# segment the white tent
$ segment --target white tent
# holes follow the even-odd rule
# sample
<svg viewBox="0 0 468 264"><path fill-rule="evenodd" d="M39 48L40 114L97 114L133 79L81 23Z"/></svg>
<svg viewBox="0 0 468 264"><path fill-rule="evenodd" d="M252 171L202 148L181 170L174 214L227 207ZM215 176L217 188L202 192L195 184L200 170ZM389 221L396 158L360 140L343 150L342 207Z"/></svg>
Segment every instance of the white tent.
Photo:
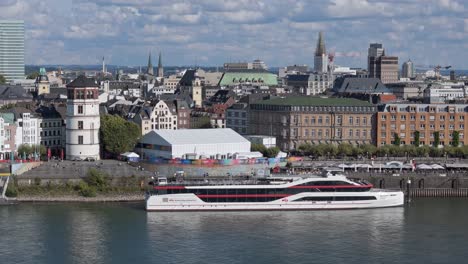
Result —
<svg viewBox="0 0 468 264"><path fill-rule="evenodd" d="M120 155L123 156L124 156L128 158L139 158L139 155L137 153L133 152L126 152Z"/></svg>
<svg viewBox="0 0 468 264"><path fill-rule="evenodd" d="M433 165L428 165L433 169L446 169L444 167L438 164L431 164Z"/></svg>
<svg viewBox="0 0 468 264"><path fill-rule="evenodd" d="M416 166L417 169L426 170L434 169L432 167L432 166L424 164L420 164Z"/></svg>
<svg viewBox="0 0 468 264"><path fill-rule="evenodd" d="M353 168L353 166L346 164L343 163L338 165L336 166L343 169L348 168Z"/></svg>

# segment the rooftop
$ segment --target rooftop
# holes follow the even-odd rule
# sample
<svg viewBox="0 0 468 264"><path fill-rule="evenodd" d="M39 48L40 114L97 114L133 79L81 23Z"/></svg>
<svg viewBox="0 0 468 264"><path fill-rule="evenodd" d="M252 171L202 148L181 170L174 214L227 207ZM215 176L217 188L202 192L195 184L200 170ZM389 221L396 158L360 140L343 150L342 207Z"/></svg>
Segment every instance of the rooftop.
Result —
<svg viewBox="0 0 468 264"><path fill-rule="evenodd" d="M81 75L77 77L77 78L67 85L67 88L73 88L80 87L78 88L93 87L99 87L95 80L92 78L88 78L83 75Z"/></svg>
<svg viewBox="0 0 468 264"><path fill-rule="evenodd" d="M250 142L233 130L229 128L224 129L192 129L170 130L162 130L152 131L143 136L141 140L142 143L158 144L162 143L174 145L184 145L191 144L195 145L206 144L212 144L245 143Z"/></svg>
<svg viewBox="0 0 468 264"><path fill-rule="evenodd" d="M270 86L274 86L278 85L277 79L276 75L265 71L259 72L261 71L253 71L249 72L241 71L231 72L229 71L224 73L219 83L220 86L236 85L240 83L256 83Z"/></svg>
<svg viewBox="0 0 468 264"><path fill-rule="evenodd" d="M304 96L289 96L291 97L276 98L259 102L258 104L272 105L293 106L373 106L370 102L364 101L352 98L327 98Z"/></svg>

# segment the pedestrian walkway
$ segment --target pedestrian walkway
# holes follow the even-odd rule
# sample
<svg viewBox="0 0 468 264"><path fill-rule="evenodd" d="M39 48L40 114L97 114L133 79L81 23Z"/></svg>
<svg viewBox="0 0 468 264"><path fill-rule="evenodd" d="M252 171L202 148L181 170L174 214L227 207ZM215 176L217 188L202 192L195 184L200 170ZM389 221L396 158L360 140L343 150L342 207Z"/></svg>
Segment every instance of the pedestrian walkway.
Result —
<svg viewBox="0 0 468 264"><path fill-rule="evenodd" d="M28 179L36 178L47 179L64 179L68 178L73 179L86 177L89 169L94 168L107 174L112 177L128 177L133 175L137 177L144 176L150 176L154 174L137 167L132 166L125 162L113 160L103 160L101 161L90 162L84 161L56 161L44 162L42 165L32 169L18 176L19 179L23 178Z"/></svg>

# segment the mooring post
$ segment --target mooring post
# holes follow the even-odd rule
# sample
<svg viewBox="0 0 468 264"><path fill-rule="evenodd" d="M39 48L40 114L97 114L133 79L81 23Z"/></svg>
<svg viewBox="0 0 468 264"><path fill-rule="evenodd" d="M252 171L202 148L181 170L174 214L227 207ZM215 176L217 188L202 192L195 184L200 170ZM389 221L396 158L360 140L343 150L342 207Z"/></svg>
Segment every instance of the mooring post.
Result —
<svg viewBox="0 0 468 264"><path fill-rule="evenodd" d="M408 203L411 202L411 190L410 185L411 187L411 181L408 177L406 184L406 194L407 192L406 198L407 198L406 200Z"/></svg>

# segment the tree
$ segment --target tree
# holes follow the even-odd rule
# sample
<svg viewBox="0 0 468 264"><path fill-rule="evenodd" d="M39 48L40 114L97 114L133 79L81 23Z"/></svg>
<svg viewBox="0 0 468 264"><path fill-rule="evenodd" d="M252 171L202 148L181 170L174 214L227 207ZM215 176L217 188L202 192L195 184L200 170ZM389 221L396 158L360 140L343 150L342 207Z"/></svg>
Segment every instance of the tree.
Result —
<svg viewBox="0 0 468 264"><path fill-rule="evenodd" d="M20 156L27 155L31 154L33 151L32 147L28 144L21 144L18 148L18 153Z"/></svg>
<svg viewBox="0 0 468 264"><path fill-rule="evenodd" d="M419 131L415 131L414 136L414 145L417 147L421 146L420 145L420 133Z"/></svg>
<svg viewBox="0 0 468 264"><path fill-rule="evenodd" d="M141 134L139 126L132 122L127 121L122 118L118 116L110 115L102 115L101 118L100 137L104 150L114 155L133 150Z"/></svg>
<svg viewBox="0 0 468 264"><path fill-rule="evenodd" d="M251 151L256 151L261 152L264 157L272 158L276 157L280 150L278 147L273 147L267 148L262 144L251 144Z"/></svg>
<svg viewBox="0 0 468 264"><path fill-rule="evenodd" d="M460 132L458 131L454 131L452 137L452 146L457 147L458 147L460 143L459 138L460 140Z"/></svg>
<svg viewBox="0 0 468 264"><path fill-rule="evenodd" d="M0 73L0 84L6 84L6 78L2 75Z"/></svg>
<svg viewBox="0 0 468 264"><path fill-rule="evenodd" d="M428 157L431 149L431 147L427 145L423 145L423 146L416 148L416 156L421 157Z"/></svg>
<svg viewBox="0 0 468 264"><path fill-rule="evenodd" d="M441 132L437 131L435 132L434 133L434 147L438 147L440 144L440 133Z"/></svg>
<svg viewBox="0 0 468 264"><path fill-rule="evenodd" d="M27 79L36 79L39 75L39 73L37 72L34 72L30 73L27 77Z"/></svg>
<svg viewBox="0 0 468 264"><path fill-rule="evenodd" d="M280 151L281 150L277 147L271 147L266 150L266 156L269 158L275 158L278 154Z"/></svg>
<svg viewBox="0 0 468 264"><path fill-rule="evenodd" d="M6 104L1 106L0 109L1 110L7 110L15 107L15 104L9 103L11 104Z"/></svg>
<svg viewBox="0 0 468 264"><path fill-rule="evenodd" d="M101 171L94 168L90 168L87 173L87 175L84 179L84 180L90 187L94 187L99 191L105 191L109 188L110 184L110 181L109 176L105 173Z"/></svg>
<svg viewBox="0 0 468 264"><path fill-rule="evenodd" d="M377 147L371 144L364 144L359 146L362 150L362 154L366 154L368 158L371 156L375 155L377 152Z"/></svg>
<svg viewBox="0 0 468 264"><path fill-rule="evenodd" d="M262 144L257 144L253 143L255 144L251 144L251 151L254 152L260 152L264 155L265 155L264 152L265 154L267 150L266 147Z"/></svg>
<svg viewBox="0 0 468 264"><path fill-rule="evenodd" d="M47 149L45 146L41 145L37 145L21 144L18 148L18 155L22 157L24 156L22 155L28 155L26 156L32 155L37 153L39 155L38 157L47 155Z"/></svg>
<svg viewBox="0 0 468 264"><path fill-rule="evenodd" d="M432 157L439 157L443 156L444 152L443 150L436 147L432 147L430 150L429 155Z"/></svg>
<svg viewBox="0 0 468 264"><path fill-rule="evenodd" d="M351 156L353 153L353 146L350 144L346 143L343 143L338 146L338 153L341 155L347 156Z"/></svg>
<svg viewBox="0 0 468 264"><path fill-rule="evenodd" d="M393 144L397 146L400 146L401 144L401 140L398 134L396 133L394 133L394 140Z"/></svg>

